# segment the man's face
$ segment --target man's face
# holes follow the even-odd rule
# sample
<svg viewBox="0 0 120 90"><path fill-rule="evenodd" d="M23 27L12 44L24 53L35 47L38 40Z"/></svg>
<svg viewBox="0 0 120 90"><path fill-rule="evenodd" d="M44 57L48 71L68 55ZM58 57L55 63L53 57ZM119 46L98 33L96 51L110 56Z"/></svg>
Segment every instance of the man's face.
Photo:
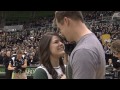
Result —
<svg viewBox="0 0 120 90"><path fill-rule="evenodd" d="M120 59L120 52L113 51L113 55L119 59Z"/></svg>
<svg viewBox="0 0 120 90"><path fill-rule="evenodd" d="M61 33L66 39L67 41L71 41L70 37L71 39L70 35L71 37L71 29L69 25L68 24L67 18L66 21L64 19L62 24L58 22L57 21L56 19L56 24L58 29Z"/></svg>

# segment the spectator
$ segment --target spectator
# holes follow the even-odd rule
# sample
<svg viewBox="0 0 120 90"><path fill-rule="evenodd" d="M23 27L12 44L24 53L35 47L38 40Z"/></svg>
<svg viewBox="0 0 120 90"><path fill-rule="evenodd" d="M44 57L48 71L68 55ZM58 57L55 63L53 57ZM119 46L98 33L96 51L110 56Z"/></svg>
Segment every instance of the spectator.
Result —
<svg viewBox="0 0 120 90"><path fill-rule="evenodd" d="M25 71L27 67L27 60L26 59L22 59L22 55L23 53L21 51L21 50L17 52L17 56L18 57L14 58L14 60L9 61L8 70L13 70L12 77L12 79L27 79L27 76Z"/></svg>
<svg viewBox="0 0 120 90"><path fill-rule="evenodd" d="M9 61L13 60L11 58L11 51L7 51L5 57L4 58L4 62L3 60L5 67L5 73L6 79L11 79L12 78L12 74L13 70L8 70Z"/></svg>
<svg viewBox="0 0 120 90"><path fill-rule="evenodd" d="M113 67L117 69L119 69L120 67L120 40L116 40L114 41L113 41L111 45L111 49L113 53L113 58L112 59L113 63Z"/></svg>

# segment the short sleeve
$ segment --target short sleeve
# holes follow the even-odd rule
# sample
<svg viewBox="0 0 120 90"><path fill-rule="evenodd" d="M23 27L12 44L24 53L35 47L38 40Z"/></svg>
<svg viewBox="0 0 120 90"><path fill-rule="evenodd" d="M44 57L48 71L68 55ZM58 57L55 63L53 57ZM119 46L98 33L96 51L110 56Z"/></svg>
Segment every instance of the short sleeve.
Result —
<svg viewBox="0 0 120 90"><path fill-rule="evenodd" d="M72 68L73 72L72 78L77 79L94 79L96 76L96 69L97 61L96 63L97 57L92 51L91 51L87 49L80 49L82 50L77 50L74 55L73 58Z"/></svg>

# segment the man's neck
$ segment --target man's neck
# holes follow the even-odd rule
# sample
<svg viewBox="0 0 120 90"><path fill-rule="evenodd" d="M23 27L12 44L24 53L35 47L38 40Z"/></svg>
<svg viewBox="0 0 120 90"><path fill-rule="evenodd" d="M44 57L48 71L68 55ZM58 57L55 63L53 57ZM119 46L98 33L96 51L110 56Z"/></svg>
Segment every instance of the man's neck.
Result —
<svg viewBox="0 0 120 90"><path fill-rule="evenodd" d="M78 28L78 30L76 30L76 32L75 36L74 41L78 42L82 36L83 37L85 35L90 34L88 33L92 33L86 26L85 24L82 24L81 27Z"/></svg>

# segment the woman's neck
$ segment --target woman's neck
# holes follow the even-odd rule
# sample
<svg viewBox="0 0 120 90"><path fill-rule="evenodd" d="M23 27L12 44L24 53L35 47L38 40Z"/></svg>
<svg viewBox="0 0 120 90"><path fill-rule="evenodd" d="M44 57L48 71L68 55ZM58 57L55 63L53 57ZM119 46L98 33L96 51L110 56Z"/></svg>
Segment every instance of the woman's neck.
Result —
<svg viewBox="0 0 120 90"><path fill-rule="evenodd" d="M58 67L59 65L59 58L57 57L52 57L51 55L50 60L50 61L53 67Z"/></svg>

